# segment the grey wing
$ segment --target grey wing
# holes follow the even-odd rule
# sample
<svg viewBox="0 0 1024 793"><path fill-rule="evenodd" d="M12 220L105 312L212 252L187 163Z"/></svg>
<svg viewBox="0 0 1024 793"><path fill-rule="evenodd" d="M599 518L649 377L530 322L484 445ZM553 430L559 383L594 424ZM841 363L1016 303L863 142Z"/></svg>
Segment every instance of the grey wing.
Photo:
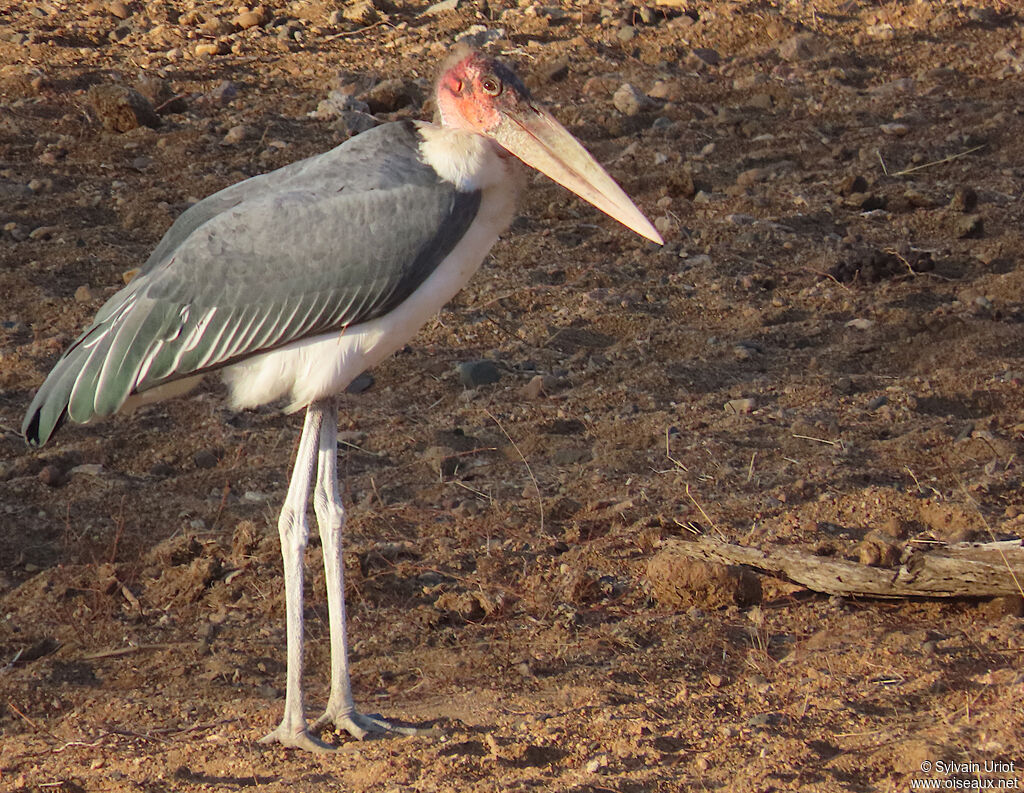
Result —
<svg viewBox="0 0 1024 793"><path fill-rule="evenodd" d="M307 174L279 179L275 190L256 184L255 196L225 202L228 207L198 222L160 259L150 258L144 273L105 304L92 324L58 362L31 404L23 426L28 441L43 444L64 420L83 422L115 412L130 395L191 375L221 367L285 344L381 316L410 296L448 254L474 220L480 203L479 193L461 193L413 157L393 161L394 171L341 184L309 174L308 168L324 169L324 162L307 164Z"/></svg>

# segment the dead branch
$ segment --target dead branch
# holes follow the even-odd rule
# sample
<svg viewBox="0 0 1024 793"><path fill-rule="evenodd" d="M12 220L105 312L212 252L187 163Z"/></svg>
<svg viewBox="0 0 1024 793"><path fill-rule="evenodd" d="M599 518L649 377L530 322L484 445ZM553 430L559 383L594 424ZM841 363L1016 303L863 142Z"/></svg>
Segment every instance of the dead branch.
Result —
<svg viewBox="0 0 1024 793"><path fill-rule="evenodd" d="M961 543L924 551L908 546L898 567L874 567L847 560L818 556L796 548L776 547L765 550L722 542L707 536L702 536L694 541L670 541L665 550L689 558L724 564L742 564L793 581L815 591L839 595L859 595L888 598L919 597L994 597L1021 594L1017 581L1024 580L1024 542L1018 540L984 543Z"/></svg>

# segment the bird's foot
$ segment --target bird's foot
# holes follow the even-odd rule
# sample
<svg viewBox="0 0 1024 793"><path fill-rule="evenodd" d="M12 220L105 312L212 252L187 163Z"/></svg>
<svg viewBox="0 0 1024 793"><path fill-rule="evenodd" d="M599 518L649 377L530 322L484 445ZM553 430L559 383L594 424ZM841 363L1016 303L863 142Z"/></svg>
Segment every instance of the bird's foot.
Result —
<svg viewBox="0 0 1024 793"><path fill-rule="evenodd" d="M336 748L320 740L304 727L295 729L283 722L279 726L258 741L263 744L279 743L283 746L321 754L334 752Z"/></svg>
<svg viewBox="0 0 1024 793"><path fill-rule="evenodd" d="M323 715L315 721L311 727L313 731L321 730L329 725L333 725L336 730L348 732L354 738L361 740L371 733L379 734L415 735L426 734L430 731L413 727L397 725L383 718L378 714L363 714L351 709L344 712L335 713L329 708Z"/></svg>

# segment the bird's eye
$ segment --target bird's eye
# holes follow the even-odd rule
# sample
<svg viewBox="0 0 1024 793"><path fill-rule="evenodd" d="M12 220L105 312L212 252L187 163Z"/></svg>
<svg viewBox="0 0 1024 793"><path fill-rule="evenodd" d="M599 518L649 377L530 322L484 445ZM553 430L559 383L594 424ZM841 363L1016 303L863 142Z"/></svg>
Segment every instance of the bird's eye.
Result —
<svg viewBox="0 0 1024 793"><path fill-rule="evenodd" d="M492 96L498 96L502 90L502 84L500 80L493 76L485 76L481 82L481 86L484 92Z"/></svg>

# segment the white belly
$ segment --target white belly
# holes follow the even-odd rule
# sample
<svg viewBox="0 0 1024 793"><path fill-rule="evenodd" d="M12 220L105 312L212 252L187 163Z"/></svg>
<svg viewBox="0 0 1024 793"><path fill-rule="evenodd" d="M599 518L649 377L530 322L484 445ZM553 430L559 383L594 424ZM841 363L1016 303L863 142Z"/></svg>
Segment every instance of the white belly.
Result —
<svg viewBox="0 0 1024 793"><path fill-rule="evenodd" d="M507 227L513 216L516 191L504 180L498 179L483 189L479 214L454 249L414 293L389 313L374 320L348 327L341 332L312 337L246 360L225 369L222 374L230 390L230 402L234 408L252 407L282 398L289 399L288 412L298 410L313 402L342 392L358 375L398 350L457 293L476 271L502 231ZM501 170L506 172L505 163L500 163Z"/></svg>

